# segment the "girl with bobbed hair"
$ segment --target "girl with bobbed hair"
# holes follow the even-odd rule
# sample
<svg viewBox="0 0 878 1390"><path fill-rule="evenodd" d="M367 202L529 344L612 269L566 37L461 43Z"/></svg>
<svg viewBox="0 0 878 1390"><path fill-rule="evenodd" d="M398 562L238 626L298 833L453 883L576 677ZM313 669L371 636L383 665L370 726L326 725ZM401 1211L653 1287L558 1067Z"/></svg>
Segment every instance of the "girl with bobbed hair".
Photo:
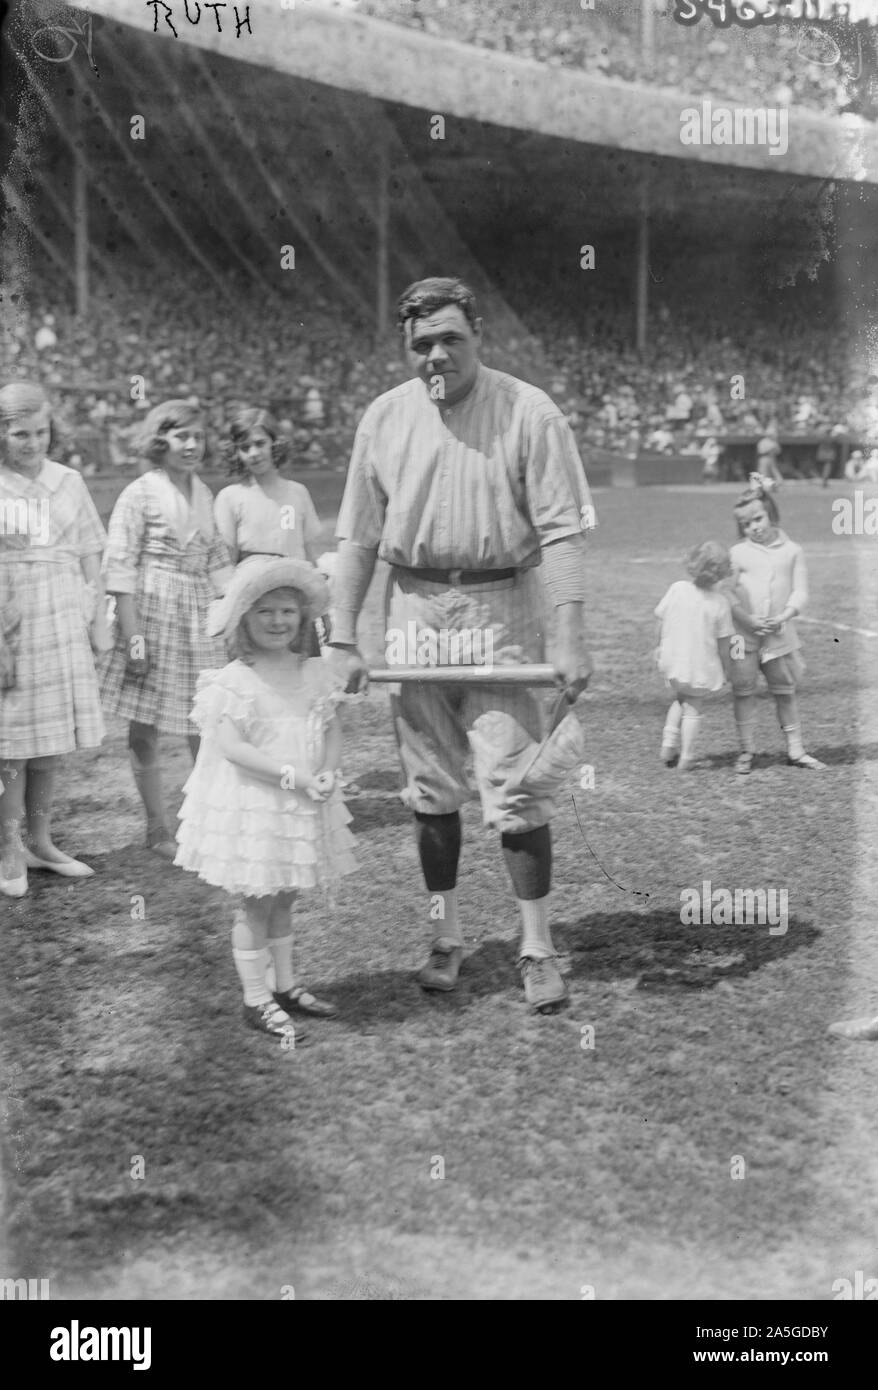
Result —
<svg viewBox="0 0 878 1390"><path fill-rule="evenodd" d="M780 528L780 515L772 480L758 473L751 473L748 486L735 501L733 511L740 541L731 548L732 574L730 596L733 619L743 652L732 664L731 682L733 687L735 719L741 748L736 764L737 773L748 776L754 763L758 705L756 691L760 673L775 703L777 717L786 743L788 764L803 769L821 771L827 766L804 749L797 692L805 667L795 621L808 602L808 579L803 549Z"/></svg>
<svg viewBox="0 0 878 1390"><path fill-rule="evenodd" d="M315 565L320 549L320 522L308 490L301 484L280 475L279 466L286 461L287 446L273 417L264 409L248 408L239 411L230 422L231 471L236 480L218 493L214 506L217 525L235 564L254 554L266 554L305 560Z"/></svg>
<svg viewBox="0 0 878 1390"><path fill-rule="evenodd" d="M106 535L93 502L78 471L51 460L52 424L48 399L40 386L22 380L0 389L0 615L7 635L18 624L16 635L5 644L4 690L0 703L0 855L0 894L17 897L26 894L28 869L46 870L70 878L89 877L94 870L57 848L51 837L51 819L59 758L75 749L97 747L105 736L92 648L99 650L108 643L100 570Z"/></svg>
<svg viewBox="0 0 878 1390"><path fill-rule="evenodd" d="M222 593L232 573L228 552L214 522L211 492L195 472L204 457L205 437L201 411L191 401L175 399L155 406L146 415L134 441L148 469L121 492L111 516L105 569L107 591L115 595L117 619L116 642L100 673L105 708L129 721L129 750L135 782L146 811L146 846L170 861L177 847L166 818L158 741L159 733L188 737L193 758L199 745L188 720L200 672L225 664L223 640L207 636L206 617L209 602Z"/></svg>

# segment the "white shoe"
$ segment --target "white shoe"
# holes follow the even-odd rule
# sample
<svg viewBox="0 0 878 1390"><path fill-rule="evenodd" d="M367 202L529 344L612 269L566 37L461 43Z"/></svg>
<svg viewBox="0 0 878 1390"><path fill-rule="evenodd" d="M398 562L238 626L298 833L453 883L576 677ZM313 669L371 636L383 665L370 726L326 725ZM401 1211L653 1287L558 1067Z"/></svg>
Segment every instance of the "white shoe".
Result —
<svg viewBox="0 0 878 1390"><path fill-rule="evenodd" d="M803 753L796 757L788 756L787 761L789 765L811 770L827 770L827 765L813 756Z"/></svg>
<svg viewBox="0 0 878 1390"><path fill-rule="evenodd" d="M7 879L0 877L0 893L8 897L19 898L25 896L28 890L28 880L26 869L20 876L12 879Z"/></svg>
<svg viewBox="0 0 878 1390"><path fill-rule="evenodd" d="M830 1025L827 1031L831 1034L853 1040L878 1040L878 1016L836 1022Z"/></svg>
<svg viewBox="0 0 878 1390"><path fill-rule="evenodd" d="M82 878L93 876L95 872L91 867L80 861L69 857L62 861L48 861L40 858L29 849L25 847L24 851L25 863L28 868L45 870L70 878Z"/></svg>

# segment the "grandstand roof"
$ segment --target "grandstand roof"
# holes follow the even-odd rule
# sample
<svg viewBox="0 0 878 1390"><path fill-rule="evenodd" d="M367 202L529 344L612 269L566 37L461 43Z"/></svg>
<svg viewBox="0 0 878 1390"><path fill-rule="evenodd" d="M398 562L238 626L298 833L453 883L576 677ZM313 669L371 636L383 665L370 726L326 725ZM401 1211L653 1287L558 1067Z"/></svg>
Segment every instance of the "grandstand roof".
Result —
<svg viewBox="0 0 878 1390"><path fill-rule="evenodd" d="M878 127L858 117L832 118L795 106L789 112L789 146L781 158L764 143L681 143L682 111L701 108L702 98L560 68L422 33L342 10L251 4L251 29L235 36L231 17L220 30L203 15L198 23L188 23L179 4L175 22L173 3L164 8L131 0L75 0L73 6L156 33L156 42L174 43L171 24L182 42L276 71L425 110L592 145L694 162L826 178L845 178L878 183ZM741 106L752 110L753 100L743 99Z"/></svg>
<svg viewBox="0 0 878 1390"><path fill-rule="evenodd" d="M101 77L96 81L83 58L61 65L34 63L9 39L33 91L45 89L48 104L29 164L12 166L17 192L31 195L30 223L70 263L73 152L84 153L89 174L91 251L109 278L121 276L132 241L143 263L170 274L183 245L190 271L201 255L219 292L235 277L305 311L323 296L370 322L377 300L379 174L388 172L389 242L385 275L391 294L421 275L457 272L472 282L499 341L523 336L514 306L529 302L520 280L526 269L534 284L554 283L556 295L585 314L603 294L625 303L631 295L637 224L645 186L649 187L651 293L672 303L672 278L685 279L693 260L731 296L769 271L769 283L786 284L802 270L810 276L833 257L833 181L791 176L784 160L753 169L649 154L448 113L444 140L430 139L431 109L289 75L281 66L241 63L247 37L202 49L128 25L105 23L94 32ZM878 191L874 185L848 184L838 196L859 209L852 241L874 249L878 235ZM579 249L585 243L597 246L599 275L580 274ZM278 275L279 246L296 244L296 276ZM140 142L128 138L132 114L143 114L147 134Z"/></svg>

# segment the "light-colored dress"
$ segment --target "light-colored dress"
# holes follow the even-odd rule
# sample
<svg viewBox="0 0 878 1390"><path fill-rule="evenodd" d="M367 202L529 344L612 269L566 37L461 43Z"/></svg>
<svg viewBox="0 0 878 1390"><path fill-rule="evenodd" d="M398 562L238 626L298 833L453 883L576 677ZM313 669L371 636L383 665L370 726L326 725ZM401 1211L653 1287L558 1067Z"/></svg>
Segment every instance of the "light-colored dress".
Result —
<svg viewBox="0 0 878 1390"><path fill-rule="evenodd" d="M732 563L732 584L736 587L738 599L751 615L758 619L781 614L789 604L800 614L808 603L808 583L806 566L802 547L790 539L782 530L778 529L775 539L769 544L760 544L747 538L734 545L729 552ZM745 650L759 650L762 664L776 657L797 653L801 646L794 620L789 618L778 631L762 637L744 633Z"/></svg>
<svg viewBox="0 0 878 1390"><path fill-rule="evenodd" d="M672 584L654 611L661 621L661 636L657 659L658 669L669 683L687 687L694 694L707 694L720 689L724 683L725 677L717 646L719 640L730 637L735 633L729 601L723 593L698 587L691 580L681 580Z"/></svg>
<svg viewBox="0 0 878 1390"><path fill-rule="evenodd" d="M199 673L221 665L227 658L223 639L206 636L206 614L209 603L222 592L233 572L229 555L213 520L213 498L202 480L193 476L191 505L162 469L155 469L135 480L120 494L111 516L105 570L107 592L133 594L147 643L150 665L145 677L132 676L126 672L127 651L120 630L113 649L100 665L101 691L106 709L128 720L150 725L167 734L184 735L193 733L189 718Z"/></svg>
<svg viewBox="0 0 878 1390"><path fill-rule="evenodd" d="M320 548L320 523L309 492L303 485L288 479L283 479L283 493L280 502L267 495L255 478L247 482L229 485L218 493L214 503L214 514L219 531L230 551L238 553L238 558L245 554L276 554L313 562Z"/></svg>
<svg viewBox="0 0 878 1390"><path fill-rule="evenodd" d="M239 660L201 676L191 718L203 738L195 766L184 787L175 863L232 894L260 897L292 889L326 887L358 867L352 852L355 841L347 827L351 818L337 787L325 803L315 802L302 790L288 789L259 778L224 758L215 735L220 718L228 715L248 743L277 759L278 766L313 772L323 759L324 733L344 695L340 684L320 658L305 660L299 685L282 694Z"/></svg>
<svg viewBox="0 0 878 1390"><path fill-rule="evenodd" d="M11 605L19 610L22 625L11 643L15 651L15 685L0 697L0 756L16 760L57 755L100 745L105 733L94 657L88 636L89 600L80 562L85 557L102 555L107 536L86 485L77 471L47 459L35 479L0 466L0 611Z"/></svg>

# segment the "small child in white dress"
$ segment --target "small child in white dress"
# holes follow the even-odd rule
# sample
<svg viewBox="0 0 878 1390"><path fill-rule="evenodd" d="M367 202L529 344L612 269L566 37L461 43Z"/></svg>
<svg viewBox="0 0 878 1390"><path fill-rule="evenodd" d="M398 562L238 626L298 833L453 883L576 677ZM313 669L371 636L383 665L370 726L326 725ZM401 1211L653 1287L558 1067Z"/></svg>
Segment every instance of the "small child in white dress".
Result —
<svg viewBox="0 0 878 1390"><path fill-rule="evenodd" d="M292 962L291 908L298 890L325 887L356 868L348 813L336 783L342 739L334 708L344 697L341 685L324 660L306 657L299 649L310 619L329 607L326 581L309 563L295 559L259 556L241 562L224 597L213 605L207 624L212 635L224 634L237 658L222 669L204 672L199 679L191 718L202 737L195 768L185 784L176 862L234 897L233 956L243 988L245 1021L257 1030L280 1037L288 1047L304 1036L289 1015L334 1016L337 1008L296 985ZM274 992L269 988L267 970L274 965Z"/></svg>
<svg viewBox="0 0 878 1390"><path fill-rule="evenodd" d="M658 669L674 691L675 699L668 712L662 738L661 757L667 766L678 765L680 770L691 770L704 697L722 688L729 670L730 639L735 632L729 600L715 587L732 572L730 558L724 547L713 541L706 541L689 552L686 563L690 579L673 583L654 611L660 622L660 642L657 654Z"/></svg>

